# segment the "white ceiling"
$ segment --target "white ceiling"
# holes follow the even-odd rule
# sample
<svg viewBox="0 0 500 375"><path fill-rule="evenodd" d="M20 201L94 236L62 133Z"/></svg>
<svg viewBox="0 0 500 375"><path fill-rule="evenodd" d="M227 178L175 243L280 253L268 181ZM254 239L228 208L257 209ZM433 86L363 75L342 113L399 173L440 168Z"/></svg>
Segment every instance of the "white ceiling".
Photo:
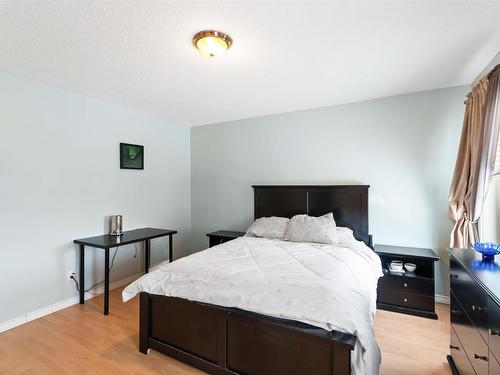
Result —
<svg viewBox="0 0 500 375"><path fill-rule="evenodd" d="M256 2L149 2L145 1L113 2L109 1L83 2L1 1L0 6L0 69L86 94L186 125L197 125L351 102L411 92L471 83L500 48L500 3L476 1L464 2L402 2ZM211 60L198 53L191 44L192 34L207 27L229 33L234 38L234 46L221 58Z"/></svg>

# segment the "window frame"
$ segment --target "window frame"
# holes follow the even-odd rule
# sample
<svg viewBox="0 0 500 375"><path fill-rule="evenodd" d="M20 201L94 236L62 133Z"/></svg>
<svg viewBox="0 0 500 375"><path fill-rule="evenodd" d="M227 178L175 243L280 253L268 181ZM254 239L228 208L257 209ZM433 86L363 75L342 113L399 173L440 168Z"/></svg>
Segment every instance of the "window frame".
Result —
<svg viewBox="0 0 500 375"><path fill-rule="evenodd" d="M500 173L500 137L499 137L497 142L497 146L495 154L495 158L494 163L492 176L499 175Z"/></svg>

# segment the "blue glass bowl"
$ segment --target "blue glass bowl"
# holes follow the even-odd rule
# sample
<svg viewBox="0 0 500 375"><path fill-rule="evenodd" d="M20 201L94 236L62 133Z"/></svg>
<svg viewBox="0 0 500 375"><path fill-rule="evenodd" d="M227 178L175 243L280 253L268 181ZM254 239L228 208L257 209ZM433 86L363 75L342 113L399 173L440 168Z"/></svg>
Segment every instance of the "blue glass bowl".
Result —
<svg viewBox="0 0 500 375"><path fill-rule="evenodd" d="M500 244L496 243L488 242L482 243L478 242L472 245L474 249L482 254L485 261L493 260L495 255L500 254Z"/></svg>

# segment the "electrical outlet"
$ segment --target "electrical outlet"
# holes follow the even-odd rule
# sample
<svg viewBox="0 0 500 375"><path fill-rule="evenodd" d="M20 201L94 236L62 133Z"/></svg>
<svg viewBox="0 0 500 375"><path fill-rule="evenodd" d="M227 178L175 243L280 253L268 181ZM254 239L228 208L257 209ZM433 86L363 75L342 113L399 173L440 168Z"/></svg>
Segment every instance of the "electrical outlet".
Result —
<svg viewBox="0 0 500 375"><path fill-rule="evenodd" d="M72 270L68 271L67 272L67 279L70 280L73 278L71 277L76 277L76 275L74 271Z"/></svg>

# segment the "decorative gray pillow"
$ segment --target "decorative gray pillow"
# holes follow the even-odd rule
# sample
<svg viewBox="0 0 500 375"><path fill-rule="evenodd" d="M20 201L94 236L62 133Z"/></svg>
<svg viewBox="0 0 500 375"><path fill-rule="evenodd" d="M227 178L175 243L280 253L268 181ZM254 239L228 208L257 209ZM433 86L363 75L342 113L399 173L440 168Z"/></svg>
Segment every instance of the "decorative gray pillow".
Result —
<svg viewBox="0 0 500 375"><path fill-rule="evenodd" d="M285 239L294 242L305 242L326 243L330 244L334 243L338 243L337 231L336 230L336 224L333 217L333 213L329 213L320 217L314 217L306 215L295 215L290 221L285 235Z"/></svg>
<svg viewBox="0 0 500 375"><path fill-rule="evenodd" d="M256 220L255 221L246 232L245 236L255 237L259 237L273 239L283 239L289 223L291 219L280 217L264 217Z"/></svg>

